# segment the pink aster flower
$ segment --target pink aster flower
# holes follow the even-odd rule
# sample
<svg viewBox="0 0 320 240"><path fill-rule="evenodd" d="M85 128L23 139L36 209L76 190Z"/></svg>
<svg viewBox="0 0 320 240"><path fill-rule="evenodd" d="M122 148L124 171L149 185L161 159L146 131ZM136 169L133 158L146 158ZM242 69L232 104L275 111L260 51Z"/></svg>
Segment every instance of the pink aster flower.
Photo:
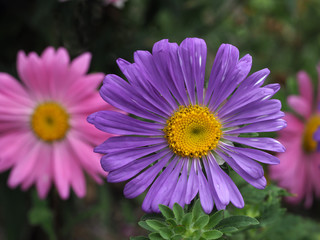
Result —
<svg viewBox="0 0 320 240"><path fill-rule="evenodd" d="M317 130L320 125L320 113L317 105L320 99L320 94L318 93L317 101L314 101L313 88L310 78L306 72L302 71L297 74L300 96L288 96L288 105L298 114L286 113L285 119L288 124L286 128L279 132L279 139L288 150L283 153L277 153L281 164L274 166L270 166L270 178L277 181L280 186L286 189L294 195L293 197L288 197L287 201L293 204L299 204L304 198L304 206L307 208L311 206L313 201L313 195L320 198L320 154L317 150L317 141L313 138L317 136ZM319 81L320 79L320 65L318 65Z"/></svg>
<svg viewBox="0 0 320 240"><path fill-rule="evenodd" d="M90 175L97 183L101 182L100 176L102 172L99 161L100 155L92 152L92 147L111 135L103 134L86 122L86 116L91 113L100 110L113 108L102 101L96 89L104 77L103 73L86 74L89 68L91 57L91 53L85 53L75 59L71 62L68 53L65 48L59 48L56 52L52 47L48 47L40 56L33 52L27 55L22 51L18 52L17 63L17 70L22 83L18 82L15 78L6 73L0 73L0 144L1 148L0 157L0 171L12 169L7 183L11 187L21 186L24 191L35 183L40 198L45 198L53 182L62 198L66 199L69 195L69 188L72 188L78 197L83 197L86 192L86 187L84 171Z"/></svg>

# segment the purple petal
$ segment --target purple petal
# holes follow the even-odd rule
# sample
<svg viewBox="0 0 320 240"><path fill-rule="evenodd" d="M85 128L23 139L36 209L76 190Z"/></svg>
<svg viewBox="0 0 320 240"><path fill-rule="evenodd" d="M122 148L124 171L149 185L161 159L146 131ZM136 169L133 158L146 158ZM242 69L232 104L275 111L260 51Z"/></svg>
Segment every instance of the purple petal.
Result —
<svg viewBox="0 0 320 240"><path fill-rule="evenodd" d="M244 171L232 158L219 151L216 151L217 154L221 157L231 166L233 170L239 174L243 179L253 186L259 189L264 189L266 185L266 180L263 175L263 177L257 179L253 178Z"/></svg>
<svg viewBox="0 0 320 240"><path fill-rule="evenodd" d="M147 188L153 181L167 163L172 156L172 154L168 154L158 162L154 165L133 179L125 185L124 192L125 197L129 198L131 199L136 197L146 190Z"/></svg>
<svg viewBox="0 0 320 240"><path fill-rule="evenodd" d="M152 202L151 207L154 212L159 212L159 207L158 209L159 204L167 205L168 206L171 200L171 198L176 187L178 180L179 174L181 173L182 165L184 161L180 160L176 165L172 172L170 174L166 179L164 183L159 187L157 192L155 193L154 198Z"/></svg>
<svg viewBox="0 0 320 240"><path fill-rule="evenodd" d="M252 59L250 55L245 55L244 57L240 59L233 70L226 75L226 79L223 82L220 87L217 91L216 95L213 95L209 103L209 108L213 111L215 112L216 110L220 105L222 103L227 99L236 88L245 78L251 69Z"/></svg>
<svg viewBox="0 0 320 240"><path fill-rule="evenodd" d="M239 190L236 186L234 182L232 180L227 174L225 178L227 182L229 191L230 193L230 200L235 207L239 208L243 208L244 206L244 201L242 196Z"/></svg>
<svg viewBox="0 0 320 240"><path fill-rule="evenodd" d="M180 206L184 207L185 203L185 199L187 186L188 178L187 180L188 172L188 159L184 159L184 166L180 177L175 189L174 190L170 201L169 206L171 209L173 207L174 203L178 203Z"/></svg>
<svg viewBox="0 0 320 240"><path fill-rule="evenodd" d="M100 94L103 99L110 104L122 110L138 116L144 118L149 119L160 122L164 122L164 118L168 117L173 109L168 109L158 104L166 101L164 99L156 101L151 98L148 94L143 94L141 89L129 84L125 81L119 77L115 75L107 75L105 79L104 83L100 90ZM147 92L150 93L152 89ZM156 95L154 93L154 98Z"/></svg>
<svg viewBox="0 0 320 240"><path fill-rule="evenodd" d="M241 108L247 106L252 103L255 102L259 101L263 99L267 96L271 96L274 92L272 89L264 88L257 88L246 93L241 96L236 98L234 95L228 100L226 104L221 107L222 108L218 110L218 117L221 119L227 118L228 116L236 114L243 111L240 111Z"/></svg>
<svg viewBox="0 0 320 240"><path fill-rule="evenodd" d="M281 119L276 119L278 120L272 120L255 123L250 124L243 127L228 131L225 131L225 134L237 134L244 133L263 132L267 132L278 131L282 129L287 126L287 124L285 120Z"/></svg>
<svg viewBox="0 0 320 240"><path fill-rule="evenodd" d="M280 89L280 84L276 83L272 84L269 84L264 86L264 88L269 88L273 90L274 92L275 93L279 91Z"/></svg>
<svg viewBox="0 0 320 240"><path fill-rule="evenodd" d="M169 43L167 39L164 39L154 44L152 52L156 66L160 75L163 80L164 84L165 84L172 94L177 100L180 105L188 105L188 99L182 77L181 67L180 66L178 56L178 45L175 43ZM180 73L180 78L177 79L176 72ZM181 81L180 85L175 83ZM174 71L171 70L174 69Z"/></svg>
<svg viewBox="0 0 320 240"><path fill-rule="evenodd" d="M191 162L189 162L190 166L190 170L188 179L186 193L185 200L186 204L190 204L190 202L194 199L198 192L199 188L198 179L195 171L195 167L196 163L195 162L191 160Z"/></svg>
<svg viewBox="0 0 320 240"><path fill-rule="evenodd" d="M207 173L209 185L211 185L215 190L220 201L223 205L227 205L230 202L229 197L229 193L227 185L224 178L225 178L224 173L220 167L217 163L213 155L209 154L207 157L207 160L203 160L204 165Z"/></svg>
<svg viewBox="0 0 320 240"><path fill-rule="evenodd" d="M271 151L278 152L284 152L285 150L284 146L278 141L272 138L244 138L240 137L224 136L224 138L230 141L235 142L246 145L251 147L258 148Z"/></svg>
<svg viewBox="0 0 320 240"><path fill-rule="evenodd" d="M281 118L285 116L284 112L280 111L279 112L272 114L259 116L251 118L244 118L230 122L231 123L224 123L223 127L224 126L226 128L233 127L245 124L248 124L260 122L270 120L275 120Z"/></svg>
<svg viewBox="0 0 320 240"><path fill-rule="evenodd" d="M237 48L229 44L222 44L219 48L214 61L209 80L208 88L206 93L205 100L205 105L209 105L208 104L211 98L216 98L215 96L217 95L219 90L224 82L226 81L226 77L235 67L239 59L239 52Z"/></svg>
<svg viewBox="0 0 320 240"><path fill-rule="evenodd" d="M168 144L160 144L158 145L141 148L136 148L124 151L115 152L110 154L104 155L101 159L101 165L104 170L108 172L119 168L137 159L142 157L160 150L168 146L166 145Z"/></svg>
<svg viewBox="0 0 320 240"><path fill-rule="evenodd" d="M235 162L238 166L236 167L239 167L244 171L250 176L255 179L258 179L264 176L264 171L262 166L261 165L250 158L246 157L246 156L239 153L233 152L225 148L224 149L225 153L227 153Z"/></svg>
<svg viewBox="0 0 320 240"><path fill-rule="evenodd" d="M205 41L201 39L195 38L186 38L181 44L178 50L179 58L180 56L180 63L184 79L190 99L192 104L196 104L195 93L195 87L196 87L198 103L203 104L203 92L205 72L206 59L207 51L207 47Z"/></svg>
<svg viewBox="0 0 320 240"><path fill-rule="evenodd" d="M90 115L88 118L89 122L95 125L95 127L105 132L121 135L134 135L157 136L161 136L165 133L161 130L164 126L156 123L151 123L142 121L117 112L111 111L101 111Z"/></svg>
<svg viewBox="0 0 320 240"><path fill-rule="evenodd" d="M237 120L247 118L262 117L266 115L272 114L276 114L280 111L281 107L281 103L279 100L273 99L272 100L268 100L261 102L255 102L251 104L249 104L245 106L240 109L239 108L235 114L234 112L234 116L230 115L227 120L226 118L227 116L224 117L223 120L226 124L227 123Z"/></svg>
<svg viewBox="0 0 320 240"><path fill-rule="evenodd" d="M168 101L173 109L175 109L178 107L174 99L168 89L166 85L167 84L163 84L163 80L157 69L156 64L153 57L151 53L147 51L136 51L134 54L134 58L135 62L139 67L141 70L145 75L145 77L162 96Z"/></svg>
<svg viewBox="0 0 320 240"><path fill-rule="evenodd" d="M94 149L95 152L100 153L106 154L111 153L115 151L123 150L133 148L147 146L158 144L166 142L165 138L162 137L160 138L140 137L128 136L115 136L117 137L112 137L107 140L98 146Z"/></svg>
<svg viewBox="0 0 320 240"><path fill-rule="evenodd" d="M108 176L107 177L108 182L121 182L129 179L133 177L151 164L160 159L170 152L170 150L166 149L165 150L149 156L139 159L135 160L128 164L113 171L109 172Z"/></svg>
<svg viewBox="0 0 320 240"><path fill-rule="evenodd" d="M154 199L155 194L157 193L159 189L167 179L168 177L171 173L178 160L177 158L174 158L164 170L158 177L154 182L147 193L142 204L142 208L145 212L149 212L147 213L153 212L152 207L151 205ZM159 212L159 210L156 211Z"/></svg>
<svg viewBox="0 0 320 240"><path fill-rule="evenodd" d="M255 149L245 148L228 146L228 148L229 148L235 152L241 153L241 154L246 156L257 161L268 164L279 164L280 162L280 160L276 157L263 151L262 151Z"/></svg>
<svg viewBox="0 0 320 240"><path fill-rule="evenodd" d="M211 194L209 185L202 171L200 163L199 164L199 160L197 165L198 169L198 173L199 191L199 196L201 205L205 213L209 214L212 210L214 205L213 201L213 197Z"/></svg>

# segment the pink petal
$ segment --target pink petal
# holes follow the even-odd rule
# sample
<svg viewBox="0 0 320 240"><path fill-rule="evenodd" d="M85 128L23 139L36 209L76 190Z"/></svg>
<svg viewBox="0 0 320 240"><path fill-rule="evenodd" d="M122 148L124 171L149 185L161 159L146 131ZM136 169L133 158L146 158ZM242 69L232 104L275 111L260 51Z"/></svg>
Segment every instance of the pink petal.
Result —
<svg viewBox="0 0 320 240"><path fill-rule="evenodd" d="M0 90L0 94L3 98L7 98L13 101L21 104L25 106L29 106L33 104L28 93L16 79L10 75L6 73L0 73L0 82L1 86Z"/></svg>
<svg viewBox="0 0 320 240"><path fill-rule="evenodd" d="M72 61L71 66L72 71L73 71L80 75L84 75L88 71L90 64L91 60L91 56L92 57L90 53L86 52L76 58Z"/></svg>
<svg viewBox="0 0 320 240"><path fill-rule="evenodd" d="M301 97L297 96L289 96L287 99L289 106L306 119L310 117L312 109L312 106L307 104L306 100Z"/></svg>
<svg viewBox="0 0 320 240"><path fill-rule="evenodd" d="M299 86L299 91L302 97L310 107L312 107L313 101L313 89L312 82L308 74L304 71L301 71L297 73L297 78Z"/></svg>
<svg viewBox="0 0 320 240"><path fill-rule="evenodd" d="M77 164L79 164L96 182L101 183L101 176L106 176L106 172L102 169L100 162L101 155L93 152L93 147L82 139L72 132L71 131L68 135L68 143L70 151L72 151L74 158L77 159Z"/></svg>
<svg viewBox="0 0 320 240"><path fill-rule="evenodd" d="M72 158L72 156L69 151L66 144L65 145L65 141L61 142L54 142L53 145L53 169L54 173L53 174L54 181L60 196L63 199L67 199L69 196L69 187L71 180L71 176L72 166L70 166L70 158Z"/></svg>
<svg viewBox="0 0 320 240"><path fill-rule="evenodd" d="M73 129L74 135L75 133L76 138L81 139L86 142L87 142L93 146L97 146L110 137L114 136L115 135L111 134L100 131L91 124L88 123L84 115L79 115L81 116L73 117L71 121L71 125Z"/></svg>
<svg viewBox="0 0 320 240"><path fill-rule="evenodd" d="M72 159L74 158L70 159L72 166L71 187L72 186L74 191L79 198L81 198L85 196L86 192L86 186L85 177L81 168L77 161L77 159Z"/></svg>
<svg viewBox="0 0 320 240"><path fill-rule="evenodd" d="M12 171L11 172L8 181L8 185L11 187L15 187L19 184L27 177L33 174L33 170L36 164L38 164L39 153L41 144L33 137L34 138L30 138L28 142L24 145L20 151L26 153L25 155L21 156L18 155L19 159L15 164Z"/></svg>
<svg viewBox="0 0 320 240"><path fill-rule="evenodd" d="M51 186L52 182L53 174L52 170L53 168L53 160L54 162L53 155L53 151L52 146L49 145L45 143L43 144L42 145L42 156L46 156L41 159L41 162L35 170L36 174L37 174L36 185L38 192L39 198L44 199L47 195Z"/></svg>
<svg viewBox="0 0 320 240"><path fill-rule="evenodd" d="M31 132L18 131L14 131L16 132L11 132L7 134L3 134L3 135L0 139L0 144L1 148L0 155L0 171L2 171L6 170L16 164L21 160L24 159L27 154L29 150L28 148L24 147L33 137L30 133Z"/></svg>

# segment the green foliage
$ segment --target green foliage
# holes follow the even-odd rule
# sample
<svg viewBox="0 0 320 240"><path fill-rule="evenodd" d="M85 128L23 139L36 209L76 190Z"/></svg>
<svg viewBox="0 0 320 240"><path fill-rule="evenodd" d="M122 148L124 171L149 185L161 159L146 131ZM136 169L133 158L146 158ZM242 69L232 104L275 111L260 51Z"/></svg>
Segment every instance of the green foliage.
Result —
<svg viewBox="0 0 320 240"><path fill-rule="evenodd" d="M283 197L291 195L283 189L271 184L267 186L265 190L260 190L253 187L244 182L244 180L234 174L234 172L231 172L232 177L238 185L246 203L244 209L229 208L228 212L236 216L230 218L239 218L239 215L245 215L256 218L261 223L246 231L233 232L236 230L231 228L222 231L226 234L229 232L233 233L231 239L244 240L252 239L257 240L276 240L291 239L298 240L302 239L311 240L318 240L320 235L320 229L318 223L309 219L299 216L287 213L285 208L283 208L282 203ZM219 225L225 221L224 218L219 224ZM251 217L249 221L253 221Z"/></svg>
<svg viewBox="0 0 320 240"><path fill-rule="evenodd" d="M224 211L222 210L216 212L210 215L204 213L199 200L197 200L190 212L185 212L181 206L175 203L172 210L168 207L163 205L159 205L159 208L162 214L163 218L152 219L148 219L139 222L139 225L145 229L151 232L148 236L150 240L165 239L173 239L177 240L186 239L219 239L225 234L230 235L230 233L234 233L244 229L248 229L259 224L259 223L256 219L246 216L224 216ZM144 236L130 238L133 240L145 239Z"/></svg>
<svg viewBox="0 0 320 240"><path fill-rule="evenodd" d="M37 226L39 226L46 232L49 237L50 240L55 240L58 238L57 237L54 230L53 217L53 213L49 207L48 208L48 204L46 200L40 200L38 197L36 192L33 192L32 199L33 206L32 207L29 212L29 220L30 224Z"/></svg>

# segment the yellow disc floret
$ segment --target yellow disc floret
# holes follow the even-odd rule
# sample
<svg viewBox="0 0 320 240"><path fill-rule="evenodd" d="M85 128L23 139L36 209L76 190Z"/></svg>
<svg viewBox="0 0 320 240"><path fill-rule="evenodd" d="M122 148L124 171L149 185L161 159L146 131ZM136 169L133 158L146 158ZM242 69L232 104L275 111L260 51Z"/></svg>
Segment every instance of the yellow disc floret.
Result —
<svg viewBox="0 0 320 240"><path fill-rule="evenodd" d="M46 102L37 106L34 111L31 117L31 127L36 136L45 141L50 142L57 140L60 140L64 138L69 128L69 115L63 107L57 103L53 102Z"/></svg>
<svg viewBox="0 0 320 240"><path fill-rule="evenodd" d="M170 148L178 155L182 157L198 158L207 155L208 152L216 148L222 134L220 122L214 114L206 107L195 105L191 105L187 107L181 105L178 111L175 112L167 121L166 127L163 129Z"/></svg>
<svg viewBox="0 0 320 240"><path fill-rule="evenodd" d="M303 147L306 152L312 152L316 150L317 146L317 142L313 139L313 135L320 125L320 115L313 115L308 121L305 127L303 138Z"/></svg>

